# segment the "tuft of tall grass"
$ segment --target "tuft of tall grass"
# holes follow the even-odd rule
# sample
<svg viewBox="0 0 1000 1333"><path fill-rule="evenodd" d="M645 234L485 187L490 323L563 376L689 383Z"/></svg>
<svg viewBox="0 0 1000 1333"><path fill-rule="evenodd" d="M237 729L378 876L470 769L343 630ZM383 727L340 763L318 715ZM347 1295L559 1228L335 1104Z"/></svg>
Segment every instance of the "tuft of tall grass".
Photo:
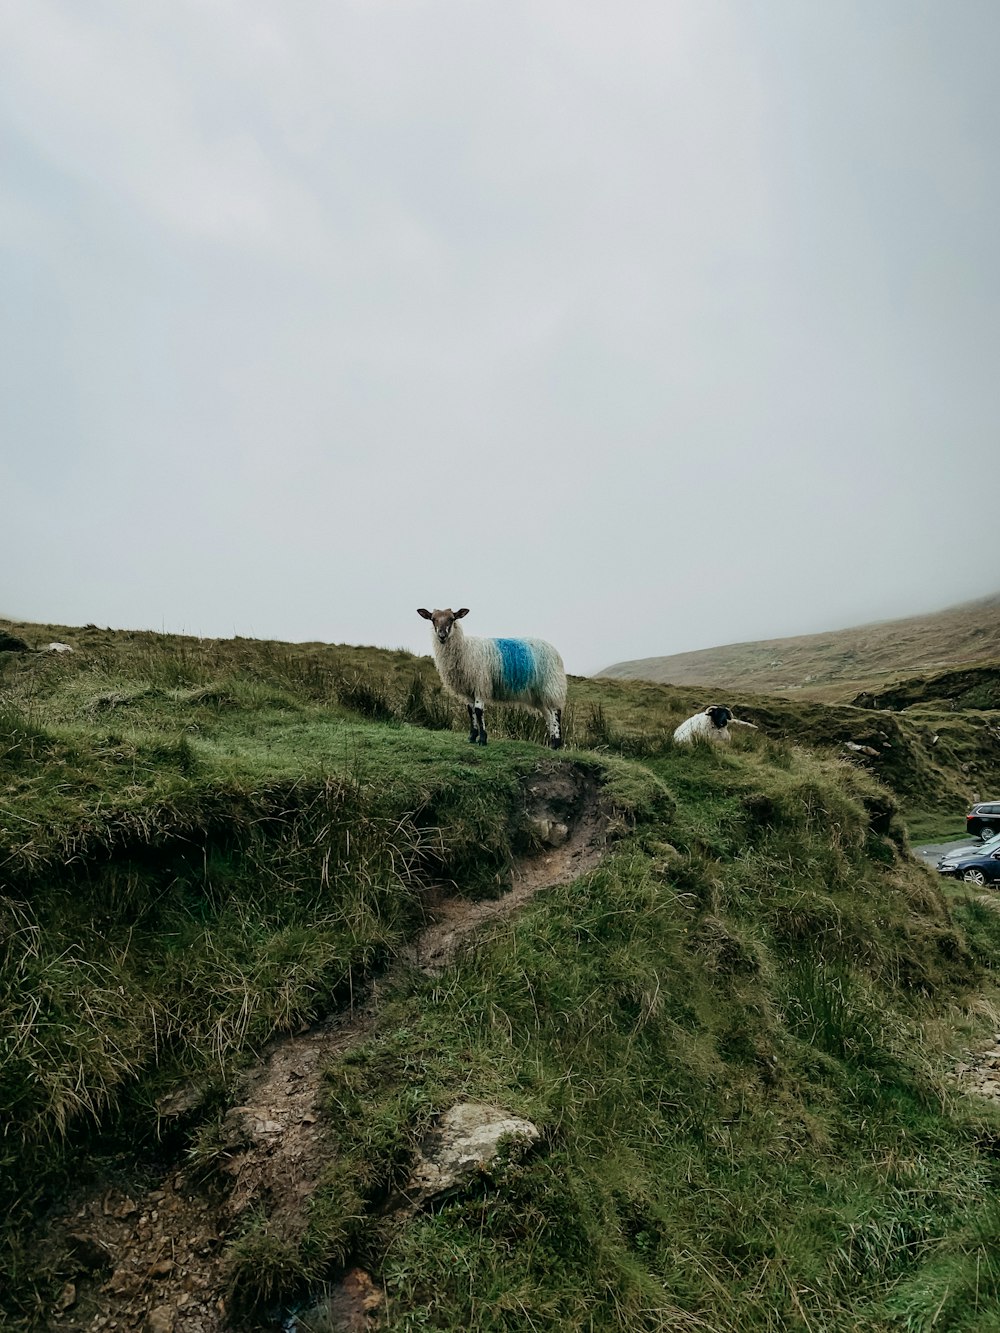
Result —
<svg viewBox="0 0 1000 1333"><path fill-rule="evenodd" d="M370 674L355 673L340 676L336 679L334 688L339 702L345 707L367 719L382 722L396 721L396 710L385 681Z"/></svg>
<svg viewBox="0 0 1000 1333"><path fill-rule="evenodd" d="M442 689L429 683L425 674L415 671L410 677L397 710L402 721L436 731L450 730L453 725L455 711Z"/></svg>

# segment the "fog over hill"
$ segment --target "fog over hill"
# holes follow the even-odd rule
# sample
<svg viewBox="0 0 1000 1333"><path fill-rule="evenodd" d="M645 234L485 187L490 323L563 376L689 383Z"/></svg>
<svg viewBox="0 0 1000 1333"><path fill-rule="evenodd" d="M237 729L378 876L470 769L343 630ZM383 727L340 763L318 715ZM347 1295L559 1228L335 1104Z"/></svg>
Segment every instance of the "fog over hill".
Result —
<svg viewBox="0 0 1000 1333"><path fill-rule="evenodd" d="M937 612L810 635L730 644L684 653L619 662L596 674L601 676L683 684L699 684L773 692L795 690L810 696L832 698L848 697L862 687L909 675L936 671L971 662L1000 658L1000 593Z"/></svg>

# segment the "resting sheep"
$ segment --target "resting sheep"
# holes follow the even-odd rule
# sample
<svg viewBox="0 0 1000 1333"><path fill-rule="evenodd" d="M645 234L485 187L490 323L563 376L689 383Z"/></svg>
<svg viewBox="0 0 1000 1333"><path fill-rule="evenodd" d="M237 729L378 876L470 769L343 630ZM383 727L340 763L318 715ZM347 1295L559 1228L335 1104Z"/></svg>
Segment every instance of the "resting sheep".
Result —
<svg viewBox="0 0 1000 1333"><path fill-rule="evenodd" d="M567 690L565 671L560 655L552 645L539 639L478 638L465 635L458 621L468 614L468 608L429 611L420 607L417 614L432 622L434 633L433 647L436 665L445 688L466 703L470 722L469 742L487 745L487 735L484 719L485 703L521 705L540 713L545 720L551 748L558 749L562 746L561 717Z"/></svg>
<svg viewBox="0 0 1000 1333"><path fill-rule="evenodd" d="M711 705L701 712L687 719L676 728L673 735L674 743L685 744L693 744L697 741L702 740L714 743L728 743L732 740L728 725L757 729L754 724L736 719L728 707L717 705Z"/></svg>

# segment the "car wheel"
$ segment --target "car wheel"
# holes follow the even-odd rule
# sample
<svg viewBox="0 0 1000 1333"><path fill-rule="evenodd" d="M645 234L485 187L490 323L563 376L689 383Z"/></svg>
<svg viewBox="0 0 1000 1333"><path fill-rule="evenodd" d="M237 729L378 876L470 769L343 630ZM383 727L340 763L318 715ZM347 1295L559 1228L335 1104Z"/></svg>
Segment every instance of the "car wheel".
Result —
<svg viewBox="0 0 1000 1333"><path fill-rule="evenodd" d="M995 826L987 825L980 828L980 839L984 842L993 837L998 831L998 830Z"/></svg>
<svg viewBox="0 0 1000 1333"><path fill-rule="evenodd" d="M985 886L986 882L986 876L982 870L974 868L968 868L963 873L963 881L980 886Z"/></svg>

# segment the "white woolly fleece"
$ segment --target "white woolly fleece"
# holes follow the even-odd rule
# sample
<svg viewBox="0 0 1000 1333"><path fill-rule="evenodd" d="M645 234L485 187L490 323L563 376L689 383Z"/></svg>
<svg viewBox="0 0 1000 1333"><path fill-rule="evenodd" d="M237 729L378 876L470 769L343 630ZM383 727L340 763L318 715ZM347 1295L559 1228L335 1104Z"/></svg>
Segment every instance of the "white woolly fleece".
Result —
<svg viewBox="0 0 1000 1333"><path fill-rule="evenodd" d="M435 661L444 686L467 704L474 703L519 704L544 713L565 707L567 688L564 666L560 654L551 644L539 639L509 640L466 636L456 621L446 642L442 643L434 635L433 646Z"/></svg>
<svg viewBox="0 0 1000 1333"><path fill-rule="evenodd" d="M687 719L676 728L673 734L674 743L693 744L699 740L725 744L731 742L730 726L737 726L757 730L756 725L730 716L727 726L717 727L707 712L703 711Z"/></svg>
<svg viewBox="0 0 1000 1333"><path fill-rule="evenodd" d="M687 719L676 728L672 736L676 743L692 744L699 740L703 740L713 743L729 743L732 737L727 727L717 728L708 713L702 712Z"/></svg>

